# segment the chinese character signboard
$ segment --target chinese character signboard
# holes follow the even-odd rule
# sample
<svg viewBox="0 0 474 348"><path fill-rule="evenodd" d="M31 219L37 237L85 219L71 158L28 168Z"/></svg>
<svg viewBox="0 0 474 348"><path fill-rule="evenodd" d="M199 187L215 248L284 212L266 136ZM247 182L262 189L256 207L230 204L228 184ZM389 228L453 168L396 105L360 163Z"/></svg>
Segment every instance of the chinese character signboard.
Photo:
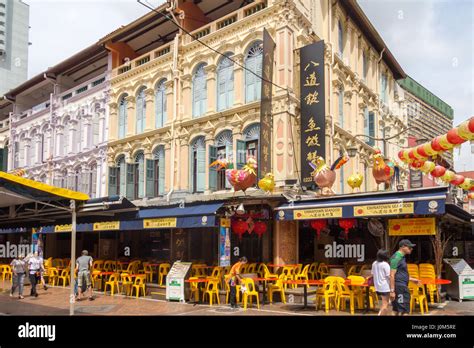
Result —
<svg viewBox="0 0 474 348"><path fill-rule="evenodd" d="M266 29L264 29L263 38L263 54L262 75L263 79L261 85L261 112L260 133L260 137L259 141L260 145L260 163L258 164L259 176L262 177L267 173L271 173L271 150L272 128L272 85L273 73L274 57L275 43L269 34Z"/></svg>
<svg viewBox="0 0 474 348"><path fill-rule="evenodd" d="M306 219L310 219L333 218L342 218L342 207L335 207L333 208L318 208L302 210L294 210L294 220Z"/></svg>
<svg viewBox="0 0 474 348"><path fill-rule="evenodd" d="M435 218L411 218L409 219L389 219L388 224L390 236L401 236L424 235L436 235Z"/></svg>
<svg viewBox="0 0 474 348"><path fill-rule="evenodd" d="M157 218L155 219L144 219L143 222L143 228L151 228L155 229L162 228L172 228L176 227L177 222L177 218Z"/></svg>
<svg viewBox="0 0 474 348"><path fill-rule="evenodd" d="M301 102L301 131L300 135L301 139L301 174L302 186L312 189L316 188L313 179L313 170L309 164L309 162L315 163L317 155L325 158L325 101L324 56L324 41L320 41L304 47L300 49L300 80Z"/></svg>
<svg viewBox="0 0 474 348"><path fill-rule="evenodd" d="M404 214L414 214L414 202L409 202L407 203L400 203L382 204L374 205L356 206L352 209L354 209L354 217L377 216L391 215Z"/></svg>

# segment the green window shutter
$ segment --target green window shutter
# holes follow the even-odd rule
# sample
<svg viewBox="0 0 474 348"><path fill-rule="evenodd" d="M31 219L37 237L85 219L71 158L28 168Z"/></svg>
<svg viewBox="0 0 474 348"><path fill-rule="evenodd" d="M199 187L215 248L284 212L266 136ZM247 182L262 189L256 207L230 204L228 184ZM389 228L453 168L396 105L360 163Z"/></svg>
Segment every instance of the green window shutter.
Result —
<svg viewBox="0 0 474 348"><path fill-rule="evenodd" d="M217 188L217 171L215 166L209 168L209 189L214 192ZM217 147L212 145L209 145L209 164L217 160Z"/></svg>
<svg viewBox="0 0 474 348"><path fill-rule="evenodd" d="M197 184L196 191L200 192L204 192L205 188L205 175L206 163L205 156L206 152L204 147L202 148L198 148L197 151Z"/></svg>
<svg viewBox="0 0 474 348"><path fill-rule="evenodd" d="M5 149L1 148L0 151L0 169L1 171L5 171L5 172L7 171L5 167L4 166L4 157Z"/></svg>
<svg viewBox="0 0 474 348"><path fill-rule="evenodd" d="M372 137L375 137L375 116L374 112L369 112L368 117L368 135ZM367 144L371 145L369 146L374 146L375 142L374 140L369 138Z"/></svg>
<svg viewBox="0 0 474 348"><path fill-rule="evenodd" d="M237 154L236 165L236 169L242 169L243 167L246 163L246 142L242 140L237 140Z"/></svg>
<svg viewBox="0 0 474 348"><path fill-rule="evenodd" d="M3 162L2 160L3 169L4 171L8 171L8 146L5 146L4 149Z"/></svg>
<svg viewBox="0 0 474 348"><path fill-rule="evenodd" d="M155 169L154 171L155 165L154 160L146 159L146 197L150 198L154 197L154 185Z"/></svg>
<svg viewBox="0 0 474 348"><path fill-rule="evenodd" d="M226 159L227 159L229 164L232 163L232 166L234 162L233 148L233 144L227 144L226 147ZM225 188L228 189L232 188L231 184L229 182L226 177L225 186ZM231 167L233 168L233 166Z"/></svg>
<svg viewBox="0 0 474 348"><path fill-rule="evenodd" d="M165 155L164 148L161 148L159 152L158 153L158 193L160 196L164 195L165 189Z"/></svg>
<svg viewBox="0 0 474 348"><path fill-rule="evenodd" d="M127 199L131 200L135 199L134 185L135 175L135 164L127 164L126 166L127 170L126 181L126 195Z"/></svg>

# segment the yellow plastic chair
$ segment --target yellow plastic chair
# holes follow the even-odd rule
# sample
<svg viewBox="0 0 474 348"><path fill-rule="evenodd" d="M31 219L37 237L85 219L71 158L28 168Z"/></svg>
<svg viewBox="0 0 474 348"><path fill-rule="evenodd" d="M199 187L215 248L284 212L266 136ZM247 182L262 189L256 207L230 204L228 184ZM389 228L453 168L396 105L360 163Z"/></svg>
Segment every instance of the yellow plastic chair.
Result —
<svg viewBox="0 0 474 348"><path fill-rule="evenodd" d="M153 273L154 273L152 268L149 263L143 263L143 269L138 272L140 274L144 274L145 276L146 281L151 282L152 282L153 277Z"/></svg>
<svg viewBox="0 0 474 348"><path fill-rule="evenodd" d="M293 267L288 266L284 266L282 270L281 274L285 275L286 279L289 280L294 280L295 278L295 268ZM298 286L295 284L290 284L291 288L295 288ZM284 284L285 291L287 289L288 285L289 284Z"/></svg>
<svg viewBox="0 0 474 348"><path fill-rule="evenodd" d="M199 290L198 283L192 282L190 282L190 293L191 291L190 297L193 298L194 296L194 302L198 302L199 300ZM190 277L189 280L195 280L200 279L197 277Z"/></svg>
<svg viewBox="0 0 474 348"><path fill-rule="evenodd" d="M409 289L411 294L410 303L410 314L412 313L417 303L419 305L421 314L423 315L424 314L424 310L426 309L426 313L428 313L428 304L426 295L425 290L423 286L419 286L412 282L409 282Z"/></svg>
<svg viewBox="0 0 474 348"><path fill-rule="evenodd" d="M66 268L62 270L60 276L59 275L57 279L57 283L58 287L60 285L60 281L62 281L63 287L67 287L65 286L68 285L70 280L70 270Z"/></svg>
<svg viewBox="0 0 474 348"><path fill-rule="evenodd" d="M107 287L110 287L110 295L113 296L115 288L117 289L117 293L121 292L120 291L119 286L119 274L116 273L116 274L111 275L108 281L106 282L105 283L104 291L104 295L106 295L107 289Z"/></svg>
<svg viewBox="0 0 474 348"><path fill-rule="evenodd" d="M163 263L159 265L158 274L158 284L161 286L165 285L164 284L165 278L169 272L171 267L172 266L168 263Z"/></svg>
<svg viewBox="0 0 474 348"><path fill-rule="evenodd" d="M308 275L311 280L316 280L318 277L318 272L317 274L318 267L318 263L316 262L312 262L310 266L308 271Z"/></svg>
<svg viewBox="0 0 474 348"><path fill-rule="evenodd" d="M108 260L104 262L104 266L103 268L105 272L110 272L115 271L115 261Z"/></svg>
<svg viewBox="0 0 474 348"><path fill-rule="evenodd" d="M320 263L318 267L319 280L320 279L325 279L329 274L329 270L326 264L322 263Z"/></svg>
<svg viewBox="0 0 474 348"><path fill-rule="evenodd" d="M44 260L44 267L47 268L53 267L52 261L53 259L54 258L50 257Z"/></svg>
<svg viewBox="0 0 474 348"><path fill-rule="evenodd" d="M53 286L57 285L58 277L59 277L59 273L57 269L53 267L52 267L48 269L47 277L48 275L48 284L52 285Z"/></svg>
<svg viewBox="0 0 474 348"><path fill-rule="evenodd" d="M335 308L336 306L336 281L330 277L325 278L325 284L320 288L316 291L316 295L315 299L316 309L318 309L322 304L323 298L325 302L325 312L328 313L332 303ZM332 277L335 278L337 277Z"/></svg>
<svg viewBox="0 0 474 348"><path fill-rule="evenodd" d="M137 275L131 291L131 296L133 296L133 290L136 290L136 298L138 298L139 297L141 292L143 292L143 296L146 296L145 279L146 276L144 275L139 275L138 277Z"/></svg>
<svg viewBox="0 0 474 348"><path fill-rule="evenodd" d="M281 274L275 284L269 284L267 291L268 295L269 302L272 303L273 301L273 293L278 292L280 295L283 303L286 304L286 299L284 290L283 281L287 279L286 278L284 274Z"/></svg>
<svg viewBox="0 0 474 348"><path fill-rule="evenodd" d="M301 273L302 271L303 265L301 264L297 264L296 268L294 269L294 273L295 275Z"/></svg>
<svg viewBox="0 0 474 348"><path fill-rule="evenodd" d="M218 287L218 281L216 280L212 280L207 283L207 285L205 291L204 291L202 300L204 303L206 295L210 296L209 297L209 303L212 307L214 295L217 299L217 303L220 304L219 292Z"/></svg>
<svg viewBox="0 0 474 348"><path fill-rule="evenodd" d="M242 265L241 265L240 269L240 273L243 274L250 273L246 270L248 270L248 266L250 266L248 264L244 264Z"/></svg>
<svg viewBox="0 0 474 348"><path fill-rule="evenodd" d="M346 304L347 300L349 300L350 308L350 313L354 315L354 309L355 305L356 295L353 290L352 290L346 285L345 284L345 280L342 278L336 280L337 293L336 296L337 297L336 304L336 308L338 312L341 308L344 310L346 309Z"/></svg>
<svg viewBox="0 0 474 348"><path fill-rule="evenodd" d="M309 270L310 266L308 263L300 272L295 275L295 280L309 280ZM309 287L309 285L306 286Z"/></svg>
<svg viewBox="0 0 474 348"><path fill-rule="evenodd" d="M246 273L257 273L257 263L251 263L247 268Z"/></svg>
<svg viewBox="0 0 474 348"><path fill-rule="evenodd" d="M354 286L352 289L358 301L358 309L362 309L363 307L365 295L364 292L365 289L362 287ZM347 277L347 279L351 281L351 284L363 284L366 280L364 277L356 275L352 275Z"/></svg>
<svg viewBox="0 0 474 348"><path fill-rule="evenodd" d="M120 290L121 293L126 293L124 294L130 297L133 284L132 277L125 273L122 273L120 276L121 279L120 284L121 287Z"/></svg>
<svg viewBox="0 0 474 348"><path fill-rule="evenodd" d="M243 294L243 302L244 310L248 309L247 308L247 303L248 305L249 301L252 306L252 300L254 296L256 299L257 305L257 309L259 309L259 294L257 290L256 289L254 281L252 278L243 278L242 281L246 288L246 290Z"/></svg>
<svg viewBox="0 0 474 348"><path fill-rule="evenodd" d="M12 282L12 273L11 266L9 265L5 265L3 266L2 277L2 281L9 280Z"/></svg>
<svg viewBox="0 0 474 348"><path fill-rule="evenodd" d="M274 273L270 273L269 269L268 269L267 265L263 264L262 263L262 267L264 272L264 278L274 278L275 280L278 279L279 275Z"/></svg>
<svg viewBox="0 0 474 348"><path fill-rule="evenodd" d="M357 265L353 265L348 268L347 276L348 274L348 276L355 275L360 275L360 272L357 272Z"/></svg>
<svg viewBox="0 0 474 348"><path fill-rule="evenodd" d="M94 262L93 260L92 270L95 271L93 270L103 271L104 261L102 260L95 260Z"/></svg>

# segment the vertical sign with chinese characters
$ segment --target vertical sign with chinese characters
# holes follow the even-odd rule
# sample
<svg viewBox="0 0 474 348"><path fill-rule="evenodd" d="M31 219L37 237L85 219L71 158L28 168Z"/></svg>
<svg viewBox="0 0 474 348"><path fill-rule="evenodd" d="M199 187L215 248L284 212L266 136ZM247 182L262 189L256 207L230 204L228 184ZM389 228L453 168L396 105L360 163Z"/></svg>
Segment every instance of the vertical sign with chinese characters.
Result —
<svg viewBox="0 0 474 348"><path fill-rule="evenodd" d="M260 134L260 163L258 163L259 177L263 177L267 173L271 173L271 150L272 128L272 84L273 74L274 56L275 44L269 33L264 28L263 39L263 54L262 75L263 79L261 85L261 111Z"/></svg>
<svg viewBox="0 0 474 348"><path fill-rule="evenodd" d="M304 47L300 49L300 80L301 102L301 126L300 139L301 159L301 185L307 188L314 189L313 170L309 164L309 162L315 163L317 155L325 158L325 111L324 46L324 41L321 40L313 44Z"/></svg>

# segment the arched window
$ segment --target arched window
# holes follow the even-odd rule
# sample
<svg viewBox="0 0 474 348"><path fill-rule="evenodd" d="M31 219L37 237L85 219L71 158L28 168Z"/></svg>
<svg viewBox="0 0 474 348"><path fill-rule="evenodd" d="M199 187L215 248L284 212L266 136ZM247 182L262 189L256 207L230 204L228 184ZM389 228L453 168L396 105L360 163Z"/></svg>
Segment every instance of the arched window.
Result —
<svg viewBox="0 0 474 348"><path fill-rule="evenodd" d="M165 151L164 146L157 146L153 152L153 157L151 160L147 160L147 197L156 197L164 195L165 189Z"/></svg>
<svg viewBox="0 0 474 348"><path fill-rule="evenodd" d="M255 123L248 126L244 129L243 134L242 140L237 140L237 159L236 163L239 170L246 164L249 157L253 157L259 165L260 161L259 145L260 131L260 123Z"/></svg>
<svg viewBox="0 0 474 348"><path fill-rule="evenodd" d="M233 160L233 138L231 130L225 130L218 134L216 137L214 146L210 145L209 148L209 162L211 163L218 159L221 160L225 160L232 164ZM225 169L216 170L215 166L214 168L210 168L209 175L209 186L211 190L223 190L231 187L226 178L225 173Z"/></svg>
<svg viewBox="0 0 474 348"><path fill-rule="evenodd" d="M344 126L344 90L341 88L339 91L338 99L339 125L342 129Z"/></svg>
<svg viewBox="0 0 474 348"><path fill-rule="evenodd" d="M109 168L109 191L108 196L120 195L125 197L126 195L127 181L126 183L127 167L124 155L120 155L116 160L116 165Z"/></svg>
<svg viewBox="0 0 474 348"><path fill-rule="evenodd" d="M206 166L205 155L205 140L203 136L200 136L191 143L190 150L190 191L193 193L200 192L204 192L205 188L205 170Z"/></svg>
<svg viewBox="0 0 474 348"><path fill-rule="evenodd" d="M196 69L194 73L192 84L193 92L192 90L193 100L193 117L199 117L205 114L207 110L207 76L205 70L206 63L201 63Z"/></svg>
<svg viewBox="0 0 474 348"><path fill-rule="evenodd" d="M145 91L146 87L142 86L144 87L141 87L137 94L136 99L136 134L138 134L143 133L145 127L146 111L146 102Z"/></svg>
<svg viewBox="0 0 474 348"><path fill-rule="evenodd" d="M161 128L165 124L167 117L166 89L165 84L166 80L164 79L157 83L155 90L155 128Z"/></svg>
<svg viewBox="0 0 474 348"><path fill-rule="evenodd" d="M263 44L261 41L257 41L250 47L245 58L245 66L247 70L245 72L245 99L247 103L255 101L260 100L261 96L261 86L262 66Z"/></svg>
<svg viewBox="0 0 474 348"><path fill-rule="evenodd" d="M95 164L91 166L90 171L87 178L88 182L88 192L87 192L91 198L97 198L97 196L98 196L96 191L97 185L96 186L97 178L97 167Z"/></svg>
<svg viewBox="0 0 474 348"><path fill-rule="evenodd" d="M344 40L343 31L343 27L341 21L338 21L338 45L339 53L342 58L343 54L344 48L344 43L343 38Z"/></svg>
<svg viewBox="0 0 474 348"><path fill-rule="evenodd" d="M232 61L227 58L220 59L217 69L217 106L218 112L229 108L233 106L234 102L234 65ZM229 57L233 55L233 53L226 53L225 55Z"/></svg>
<svg viewBox="0 0 474 348"><path fill-rule="evenodd" d="M70 148L70 118L66 117L63 122L63 134L62 139L63 137L62 146L62 151L61 155L66 157L69 153L71 149Z"/></svg>
<svg viewBox="0 0 474 348"><path fill-rule="evenodd" d="M126 99L129 95L125 94L120 98L119 103L118 117L119 119L119 132L118 136L120 140L121 139L124 138L126 134L127 124L127 110L128 104Z"/></svg>
<svg viewBox="0 0 474 348"><path fill-rule="evenodd" d="M144 184L144 179L145 181L144 174L145 176L144 169L144 154L143 152L139 152L135 157L134 166L134 199L137 199L144 198L145 195L144 190L145 185Z"/></svg>

